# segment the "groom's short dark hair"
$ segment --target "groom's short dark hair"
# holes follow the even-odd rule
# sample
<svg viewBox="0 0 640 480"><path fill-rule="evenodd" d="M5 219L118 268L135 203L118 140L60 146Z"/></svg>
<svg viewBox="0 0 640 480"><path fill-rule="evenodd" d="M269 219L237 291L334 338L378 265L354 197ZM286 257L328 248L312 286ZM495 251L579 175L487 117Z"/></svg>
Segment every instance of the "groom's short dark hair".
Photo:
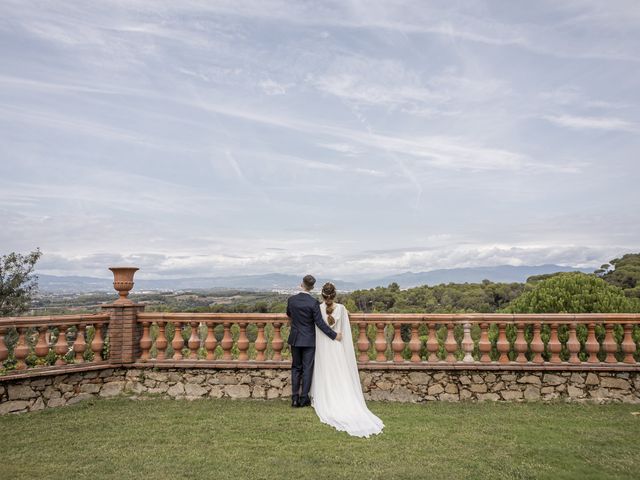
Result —
<svg viewBox="0 0 640 480"><path fill-rule="evenodd" d="M313 289L316 282L316 279L311 275L306 275L303 279L303 285L307 290L311 290Z"/></svg>

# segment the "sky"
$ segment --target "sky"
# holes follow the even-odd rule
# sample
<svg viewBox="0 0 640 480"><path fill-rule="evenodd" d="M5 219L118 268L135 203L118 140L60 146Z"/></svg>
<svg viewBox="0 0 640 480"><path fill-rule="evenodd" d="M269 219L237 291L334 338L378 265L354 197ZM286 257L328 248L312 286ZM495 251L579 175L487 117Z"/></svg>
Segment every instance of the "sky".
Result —
<svg viewBox="0 0 640 480"><path fill-rule="evenodd" d="M346 279L403 272L474 266L557 264L593 268L623 253L640 251L640 4L636 1L333 1L55 1L1 0L0 15L0 252L43 250L39 273L109 276L108 266L137 265L142 278L159 278L271 273L312 273Z"/></svg>

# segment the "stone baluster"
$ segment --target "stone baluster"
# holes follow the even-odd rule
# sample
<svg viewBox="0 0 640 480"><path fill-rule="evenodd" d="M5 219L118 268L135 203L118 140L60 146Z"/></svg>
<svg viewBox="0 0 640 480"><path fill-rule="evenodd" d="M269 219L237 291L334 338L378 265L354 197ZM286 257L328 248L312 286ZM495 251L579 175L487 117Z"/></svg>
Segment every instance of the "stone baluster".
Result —
<svg viewBox="0 0 640 480"><path fill-rule="evenodd" d="M140 361L144 362L148 361L150 357L150 350L152 346L152 340L150 334L150 321L143 321L142 324L143 328L143 332L142 336L140 340L140 346L141 352Z"/></svg>
<svg viewBox="0 0 640 480"><path fill-rule="evenodd" d="M85 338L85 332L86 324L78 324L77 327L76 336L75 340L73 344L73 348L75 355L74 359L76 363L84 363L84 353L86 350L87 346Z"/></svg>
<svg viewBox="0 0 640 480"><path fill-rule="evenodd" d="M470 323L466 322L463 326L463 334L462 347L464 354L463 362L474 362L473 353L474 348L474 344L473 340L471 336L471 327Z"/></svg>
<svg viewBox="0 0 640 480"><path fill-rule="evenodd" d="M506 336L506 323L502 322L499 322L498 325L499 332L496 346L499 353L498 363L508 363L509 359L508 354L510 349L510 345L508 340Z"/></svg>
<svg viewBox="0 0 640 480"><path fill-rule="evenodd" d="M226 322L223 324L224 330L223 337L220 344L223 350L223 360L232 360L232 355L233 339L230 331L231 323Z"/></svg>
<svg viewBox="0 0 640 480"><path fill-rule="evenodd" d="M440 360L438 356L439 345L438 341L437 336L436 324L432 323L428 323L428 336L426 345L428 353L428 362L436 362Z"/></svg>
<svg viewBox="0 0 640 480"><path fill-rule="evenodd" d="M155 342L157 353L156 360L165 360L166 356L166 350L168 346L168 342L165 331L166 326L166 322L164 320L160 320L157 322L158 328L158 334Z"/></svg>
<svg viewBox="0 0 640 480"><path fill-rule="evenodd" d="M207 335L204 344L206 351L206 360L215 360L215 351L217 344L217 340L214 331L215 325L207 322Z"/></svg>
<svg viewBox="0 0 640 480"><path fill-rule="evenodd" d="M566 345L568 350L570 354L568 362L572 364L577 364L581 363L579 356L581 346L580 342L577 337L577 327L576 323L571 323L569 326L569 337Z"/></svg>
<svg viewBox="0 0 640 480"><path fill-rule="evenodd" d="M239 322L239 335L237 344L239 352L239 357L237 358L241 361L247 361L249 357L248 356L248 350L250 342L249 341L246 332L247 326L247 322Z"/></svg>
<svg viewBox="0 0 640 480"><path fill-rule="evenodd" d="M8 357L8 349L5 342L5 337L7 330L5 327L0 327L0 366Z"/></svg>
<svg viewBox="0 0 640 480"><path fill-rule="evenodd" d="M550 326L550 336L548 344L548 348L550 353L551 353L549 363L561 363L561 359L559 354L561 350L561 344L558 337L558 323L551 323Z"/></svg>
<svg viewBox="0 0 640 480"><path fill-rule="evenodd" d="M370 346L369 340L367 336L367 324L364 322L360 322L358 325L359 333L357 345L359 353L358 361L364 363L369 361L368 351Z"/></svg>
<svg viewBox="0 0 640 480"><path fill-rule="evenodd" d="M458 349L458 345L455 339L454 332L454 323L447 323L447 335L444 346L447 353L446 360L448 362L455 362L456 360L455 353Z"/></svg>
<svg viewBox="0 0 640 480"><path fill-rule="evenodd" d="M521 323L516 323L516 327L517 331L516 339L514 343L514 349L517 354L516 358L516 362L521 363L527 363L526 353L527 351L528 345L525 338L525 324Z"/></svg>
<svg viewBox="0 0 640 480"><path fill-rule="evenodd" d="M54 349L58 357L54 365L65 365L64 357L68 351L68 345L66 337L67 326L58 326L59 331L57 340Z"/></svg>
<svg viewBox="0 0 640 480"><path fill-rule="evenodd" d="M394 337L392 341L393 359L394 362L403 362L402 352L405 345L401 335L401 324L397 323L390 323L390 327L394 329Z"/></svg>
<svg viewBox="0 0 640 480"><path fill-rule="evenodd" d="M267 344L264 333L265 325L266 323L262 322L257 324L258 331L256 339L254 344L256 351L256 361L265 361L265 352Z"/></svg>
<svg viewBox="0 0 640 480"><path fill-rule="evenodd" d="M376 323L376 337L374 346L377 353L376 358L376 362L382 362L386 361L386 357L385 352L386 352L387 344L384 331L385 325L384 323Z"/></svg>
<svg viewBox="0 0 640 480"><path fill-rule="evenodd" d="M189 359L197 360L198 356L198 350L200 347L199 326L199 322L195 321L191 321L190 324L191 329L191 333L187 345L190 351L189 355Z"/></svg>
<svg viewBox="0 0 640 480"><path fill-rule="evenodd" d="M25 360L28 356L29 350L25 337L27 329L23 327L17 328L17 330L19 335L18 340L14 349L14 354L16 361L16 370L22 370L27 368ZM60 362L63 364L65 362ZM65 346L66 348L66 341Z"/></svg>
<svg viewBox="0 0 640 480"><path fill-rule="evenodd" d="M103 360L102 353L103 352L104 340L102 335L103 323L95 323L94 326L94 335L93 339L91 343L91 349L94 355L93 362L99 362Z"/></svg>
<svg viewBox="0 0 640 480"><path fill-rule="evenodd" d="M171 343L174 353L172 359L178 361L183 359L182 350L184 346L184 340L182 334L182 326L181 321L175 320L173 321L174 327L174 335Z"/></svg>
<svg viewBox="0 0 640 480"><path fill-rule="evenodd" d="M589 354L588 363L599 363L598 354L600 349L600 345L595 334L595 323L589 323L587 329L588 327L588 332L587 339L585 343L585 351Z"/></svg>
<svg viewBox="0 0 640 480"><path fill-rule="evenodd" d="M38 358L42 358L46 357L49 352L49 345L47 339L48 330L48 326L39 326L38 329L38 339L34 349L35 354Z"/></svg>
<svg viewBox="0 0 640 480"><path fill-rule="evenodd" d="M605 323L605 332L606 330L605 338L603 344L604 350L606 354L605 363L616 363L617 361L615 355L618 346L613 333L614 328L614 324L610 323Z"/></svg>
<svg viewBox="0 0 640 480"><path fill-rule="evenodd" d="M480 323L481 333L479 341L479 350L481 355L480 360L482 362L491 362L490 351L491 353L491 342L489 341L488 334L490 324L486 322Z"/></svg>
<svg viewBox="0 0 640 480"><path fill-rule="evenodd" d="M411 362L416 363L421 361L420 354L421 342L419 338L418 331L418 324L414 322L411 326L411 336L409 346L411 353Z"/></svg>
<svg viewBox="0 0 640 480"><path fill-rule="evenodd" d="M637 348L635 343L633 339L633 324L626 323L628 324L624 324L624 335L621 347L624 354L623 362L632 364L636 362L634 356Z"/></svg>
<svg viewBox="0 0 640 480"><path fill-rule="evenodd" d="M282 337L280 332L282 324L278 322L273 324L274 328L274 334L272 342L273 356L273 361L281 361L282 359L281 351L282 351L284 344Z"/></svg>
<svg viewBox="0 0 640 480"><path fill-rule="evenodd" d="M541 323L535 322L533 325L533 337L530 346L533 354L532 363L544 363L544 359L542 355L544 351L544 343L541 337Z"/></svg>

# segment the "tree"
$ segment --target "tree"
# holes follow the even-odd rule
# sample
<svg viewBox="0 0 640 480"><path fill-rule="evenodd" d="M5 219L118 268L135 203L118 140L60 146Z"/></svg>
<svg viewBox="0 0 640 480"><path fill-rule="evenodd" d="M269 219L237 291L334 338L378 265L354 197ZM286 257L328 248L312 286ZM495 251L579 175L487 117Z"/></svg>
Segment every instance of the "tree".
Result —
<svg viewBox="0 0 640 480"><path fill-rule="evenodd" d="M576 272L562 273L534 283L504 310L511 313L617 313L640 312L640 300L626 297L621 289L608 283L594 275Z"/></svg>
<svg viewBox="0 0 640 480"><path fill-rule="evenodd" d="M16 315L24 312L28 309L33 295L36 291L38 286L38 278L33 272L36 263L42 255L38 247L36 250L24 255L13 252L0 257L0 316L5 316Z"/></svg>
<svg viewBox="0 0 640 480"><path fill-rule="evenodd" d="M627 297L640 298L640 253L636 254L626 254L621 258L611 260L609 264L605 264L599 269L594 273L610 284L618 287L622 289Z"/></svg>
<svg viewBox="0 0 640 480"><path fill-rule="evenodd" d="M541 281L548 279L566 272L556 272L554 273L543 274L535 275L531 276L526 279L526 283L529 284L534 284Z"/></svg>
<svg viewBox="0 0 640 480"><path fill-rule="evenodd" d="M525 287L522 283L494 283L486 280L481 283L449 284L443 284L432 286L422 286L401 290L397 284L393 283L387 287L379 287L367 290L357 290L343 297L342 303L350 302L352 306L350 311L357 310L365 312L425 313L481 312L486 313L493 312L505 306L522 292Z"/></svg>

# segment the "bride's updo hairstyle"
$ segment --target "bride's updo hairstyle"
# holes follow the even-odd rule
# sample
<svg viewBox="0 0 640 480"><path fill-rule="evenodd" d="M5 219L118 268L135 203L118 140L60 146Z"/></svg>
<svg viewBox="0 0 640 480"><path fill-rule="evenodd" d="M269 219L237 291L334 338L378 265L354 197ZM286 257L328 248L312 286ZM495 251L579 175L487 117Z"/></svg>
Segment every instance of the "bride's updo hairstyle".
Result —
<svg viewBox="0 0 640 480"><path fill-rule="evenodd" d="M321 294L325 302L326 307L327 319L329 325L332 326L336 323L335 319L332 315L335 308L334 304L334 300L336 296L336 290L335 285L330 282L328 282L323 285L322 289Z"/></svg>

